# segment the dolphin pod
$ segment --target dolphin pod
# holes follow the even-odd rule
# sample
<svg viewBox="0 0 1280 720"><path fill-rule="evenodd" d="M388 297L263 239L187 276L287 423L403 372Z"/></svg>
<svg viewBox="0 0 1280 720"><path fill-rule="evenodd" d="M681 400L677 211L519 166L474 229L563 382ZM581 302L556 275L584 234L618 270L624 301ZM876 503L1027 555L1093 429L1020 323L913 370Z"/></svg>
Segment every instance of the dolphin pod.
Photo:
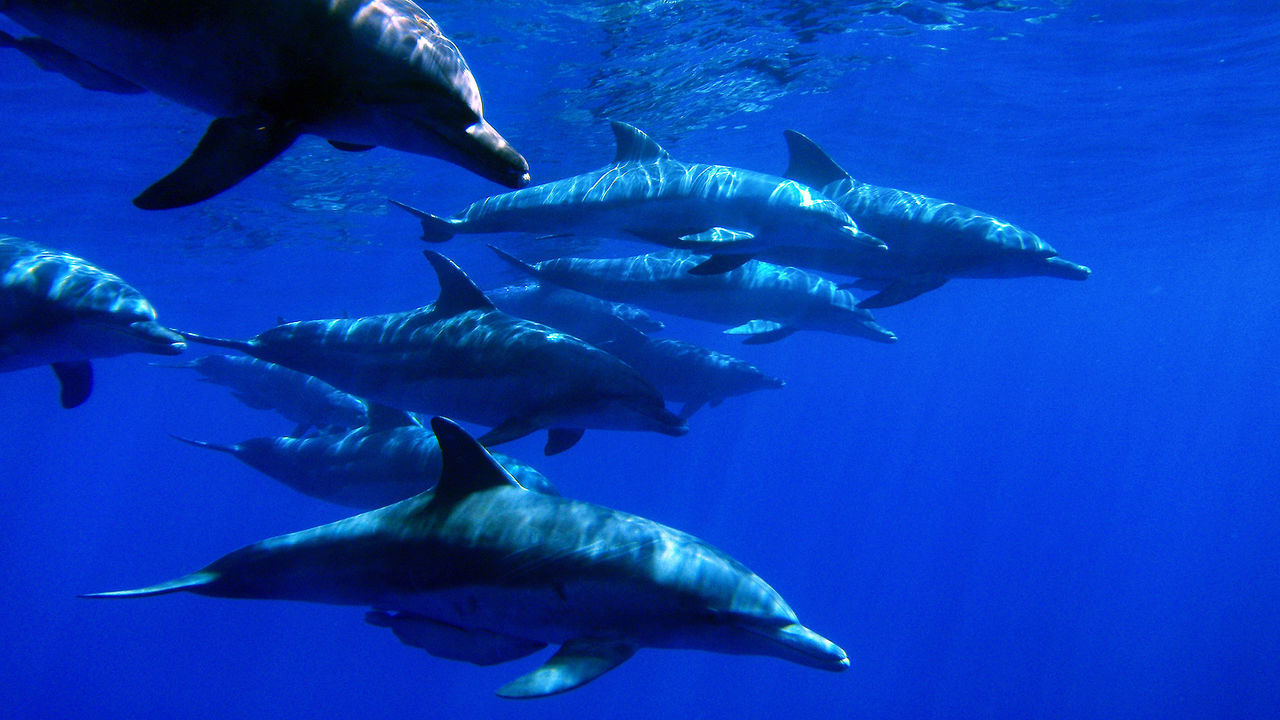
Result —
<svg viewBox="0 0 1280 720"><path fill-rule="evenodd" d="M863 228L888 243L888 253L842 252L794 246L769 248L761 258L861 278L855 286L879 291L858 304L864 308L879 308L901 303L937 288L953 277L988 278L1047 276L1084 281L1091 275L1090 269L1059 257L1055 249L1032 232L971 208L909 192L857 182L808 137L789 129L785 134L791 157L785 176L814 186L849 212Z"/></svg>
<svg viewBox="0 0 1280 720"><path fill-rule="evenodd" d="M118 277L77 257L10 236L0 236L0 373L48 364L52 366L61 386L61 405L67 409L85 403L92 391L93 375L90 360L136 352L170 355L181 353L186 347L181 336L156 322L156 310L138 291Z"/></svg>
<svg viewBox="0 0 1280 720"><path fill-rule="evenodd" d="M148 587L87 595L93 598L145 597L183 591L215 597L290 600L369 607L369 624L390 628L403 643L446 658L486 665L520 659L551 643L561 646L545 664L499 688L502 698L534 698L573 690L618 666L641 648L675 648L771 656L829 671L843 671L850 665L844 650L800 624L793 610L767 583L724 552L690 535L649 520L585 502L525 490L478 442L450 421L436 417L430 422L442 454L442 471L435 489L398 503L334 523L258 542L230 553L194 573Z"/></svg>
<svg viewBox="0 0 1280 720"><path fill-rule="evenodd" d="M165 209L194 204L226 190L274 159L302 134L320 135L342 150L366 150L376 145L441 158L511 188L529 183L528 163L484 118L478 85L459 50L420 7L409 0L129 0L4 0L0 11L36 34L39 39L0 37L0 46L16 47L44 67L62 72L89 89L128 92L143 88L216 117L188 160L133 200L142 209Z"/></svg>
<svg viewBox="0 0 1280 720"><path fill-rule="evenodd" d="M686 423L665 408L660 394L633 369L606 352L550 328L500 312L457 266L436 252L425 252L440 281L440 297L432 305L406 312L351 319L316 320L279 325L248 340L231 340L184 333L188 340L228 348L314 376L359 397L412 412L448 412L462 419L493 427L480 439L491 446L548 429L547 455L566 450L579 440L585 428L645 430L676 436L687 433Z"/></svg>
<svg viewBox="0 0 1280 720"><path fill-rule="evenodd" d="M612 164L588 173L487 198L465 208L450 218L442 218L399 202L391 202L420 218L424 241L443 242L457 234L520 232L616 237L624 236L665 246L710 254L709 258L687 269L696 274L715 274L733 270L767 247L786 245L849 251L860 247L883 252L885 243L859 230L854 220L840 207L805 183L733 167L679 162L640 130L615 120L612 125L618 148Z"/></svg>

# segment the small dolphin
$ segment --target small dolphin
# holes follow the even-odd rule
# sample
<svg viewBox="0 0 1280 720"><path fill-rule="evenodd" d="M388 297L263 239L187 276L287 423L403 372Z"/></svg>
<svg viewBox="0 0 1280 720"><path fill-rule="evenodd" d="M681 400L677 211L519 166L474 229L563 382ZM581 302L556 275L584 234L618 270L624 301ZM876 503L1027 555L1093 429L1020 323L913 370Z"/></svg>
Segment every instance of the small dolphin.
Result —
<svg viewBox="0 0 1280 720"><path fill-rule="evenodd" d="M435 485L440 476L441 464L439 445L433 433L406 412L374 404L369 410L369 425L344 432L328 431L306 437L253 438L231 445L223 445L173 436L179 440L196 446L230 454L245 464L306 495L337 504L364 510L379 508L413 496ZM498 453L491 454L524 488L557 496L557 491L546 477L529 465Z"/></svg>
<svg viewBox="0 0 1280 720"><path fill-rule="evenodd" d="M788 130L785 134L792 158L785 176L815 186L849 212L862 228L889 243L889 252L837 252L797 246L768 248L760 257L770 261L863 278L853 286L880 291L858 304L864 308L879 308L901 303L937 288L953 277L988 278L1047 276L1084 281L1091 273L1089 268L1059 258L1056 250L1036 235L1000 219L963 206L896 189L856 182L812 141L800 133Z"/></svg>
<svg viewBox="0 0 1280 720"><path fill-rule="evenodd" d="M535 281L522 285L516 285L490 290L485 293L498 309L509 314L552 327L596 345L629 331L649 332L661 329L664 325L639 308L621 303L610 302L552 284L544 285Z"/></svg>
<svg viewBox="0 0 1280 720"><path fill-rule="evenodd" d="M319 379L276 364L241 355L206 355L183 363L164 367L193 368L203 376L200 380L230 387L234 397L253 409L274 410L297 425L291 435L299 437L312 427L354 428L365 424L367 420L364 401Z"/></svg>
<svg viewBox="0 0 1280 720"><path fill-rule="evenodd" d="M541 697L575 689L619 665L643 647L695 649L726 653L774 656L821 670L847 670L848 658L839 647L800 624L794 612L767 583L725 553L685 533L639 517L579 501L527 491L477 442L448 420L436 418L430 423L442 450L442 473L434 491L353 518L248 545L189 575L144 588L87 595L96 598L142 597L184 591L215 597L289 600L372 607L368 622L391 629L402 642L438 656L486 665L518 659L552 643L561 647L543 666L501 687L497 695L509 698Z"/></svg>
<svg viewBox="0 0 1280 720"><path fill-rule="evenodd" d="M494 446L546 427L550 433L545 451L551 455L573 446L586 428L656 431L668 435L685 435L687 428L683 421L665 409L660 394L635 371L616 358L570 335L500 312L456 265L438 253L424 252L438 276L441 291L436 303L412 311L359 318L319 320L279 325L247 341L212 338L184 332L189 340L228 348L314 376L362 398L412 412L449 411L464 420L494 427L481 441Z"/></svg>
<svg viewBox="0 0 1280 720"><path fill-rule="evenodd" d="M598 346L620 358L656 386L667 401L685 403L678 416L687 419L705 405L717 406L726 398L766 389L777 389L786 386L781 379L767 375L753 365L726 354L674 339L655 339L633 331L620 333Z"/></svg>
<svg viewBox="0 0 1280 720"><path fill-rule="evenodd" d="M424 241L442 242L457 234L521 232L612 237L626 236L670 247L706 253L712 257L689 269L696 274L722 273L739 266L757 252L777 244L843 250L861 247L884 250L884 243L862 232L844 210L809 186L790 180L732 167L678 162L640 130L621 122L613 122L618 151L613 163L599 170L481 200L447 219L392 201L421 219Z"/></svg>
<svg viewBox="0 0 1280 720"><path fill-rule="evenodd" d="M726 273L706 276L691 275L688 270L706 258L677 251L614 259L561 258L530 265L494 247L496 254L536 279L610 300L630 303L680 316L737 326L726 333L747 335L746 344L772 343L802 329L862 337L885 343L896 342L896 335L876 323L870 311L858 308L856 298L819 275L754 260Z"/></svg>
<svg viewBox="0 0 1280 720"><path fill-rule="evenodd" d="M91 395L93 378L90 360L135 352L174 355L186 349L181 336L157 323L155 309L138 291L113 274L92 265L81 258L9 236L0 236L0 373L51 364L61 384L61 404L65 409L80 405Z"/></svg>
<svg viewBox="0 0 1280 720"><path fill-rule="evenodd" d="M304 133L319 135L341 150L366 150L377 145L441 158L510 188L528 184L528 163L485 121L478 86L459 50L421 8L409 0L57 0L4 0L1 11L42 38L0 39L0 46L16 47L44 67L61 71L88 88L132 93L141 87L216 117L190 157L176 170L139 195L133 203L142 209L165 209L194 204L226 190L271 161Z"/></svg>

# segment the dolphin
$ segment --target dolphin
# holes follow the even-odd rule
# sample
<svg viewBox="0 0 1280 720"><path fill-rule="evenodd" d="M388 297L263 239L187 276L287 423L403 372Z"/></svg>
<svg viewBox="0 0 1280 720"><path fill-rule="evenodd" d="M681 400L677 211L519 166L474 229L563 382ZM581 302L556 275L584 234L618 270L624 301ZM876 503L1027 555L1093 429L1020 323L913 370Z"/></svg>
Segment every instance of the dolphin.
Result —
<svg viewBox="0 0 1280 720"><path fill-rule="evenodd" d="M552 284L544 285L535 281L522 285L514 285L486 291L486 296L490 298L496 307L506 313L552 327L596 345L621 334L637 331L643 333L661 329L664 324L652 318L645 310L627 304L610 302Z"/></svg>
<svg viewBox="0 0 1280 720"><path fill-rule="evenodd" d="M183 333L188 340L231 349L314 376L361 398L412 412L451 412L461 419L493 427L481 440L494 446L547 427L550 436L544 452L555 455L577 443L585 428L645 430L676 436L687 433L686 424L665 408L660 394L636 372L621 361L579 339L499 311L458 267L437 252L424 252L438 276L441 294L434 304L405 312L350 319L317 320L279 325L248 340L233 340Z"/></svg>
<svg viewBox="0 0 1280 720"><path fill-rule="evenodd" d="M291 434L298 438L313 426L344 428L359 427L367 422L365 401L339 390L318 378L272 363L245 356L215 354L202 356L184 363L157 366L194 369L203 376L200 380L229 387L234 397L253 409L274 410L297 425Z"/></svg>
<svg viewBox="0 0 1280 720"><path fill-rule="evenodd" d="M374 404L369 408L369 424L347 431L326 431L307 437L258 437L228 446L175 436L179 440L195 446L230 454L245 464L306 495L337 504L364 510L379 508L415 495L434 485L440 477L441 465L439 445L433 433L404 411ZM525 488L547 494L559 494L548 479L534 468L513 458L493 452L496 460Z"/></svg>
<svg viewBox="0 0 1280 720"><path fill-rule="evenodd" d="M154 307L138 291L118 277L78 257L10 236L0 236L0 373L51 364L61 386L61 403L64 408L76 407L87 400L92 391L93 375L90 360L135 352L176 355L187 347L179 334L158 324Z"/></svg>
<svg viewBox="0 0 1280 720"><path fill-rule="evenodd" d="M486 198L445 219L396 201L390 201L421 219L424 241L442 242L457 234L521 232L631 238L712 255L689 270L697 274L717 274L740 266L753 255L776 244L843 250L862 248L884 251L884 243L862 232L845 211L811 187L795 181L733 167L679 162L641 131L625 123L612 122L618 148L614 161L603 168L565 179Z"/></svg>
<svg viewBox="0 0 1280 720"><path fill-rule="evenodd" d="M420 7L409 0L111 0L3 0L0 11L40 37L2 40L0 46L16 47L45 67L59 70L88 88L125 92L143 88L216 117L186 162L138 196L133 203L142 209L165 209L194 204L226 190L274 159L302 134L319 135L341 150L365 150L378 145L444 159L510 188L528 184L528 162L485 120L478 86L460 51Z"/></svg>
<svg viewBox="0 0 1280 720"><path fill-rule="evenodd" d="M678 416L686 419L706 404L716 407L726 398L765 389L777 389L786 386L783 380L767 375L753 365L726 354L671 338L651 338L639 332L621 332L598 346L623 360L656 386L667 401L685 403Z"/></svg>
<svg viewBox="0 0 1280 720"><path fill-rule="evenodd" d="M790 129L785 133L790 152L790 163L785 176L814 186L848 211L860 227L889 243L889 252L835 251L796 246L767 248L759 257L774 262L863 278L853 286L879 291L861 302L859 307L876 308L900 303L937 288L953 277L992 278L1047 276L1084 281L1092 270L1061 258L1053 247L1030 231L971 208L909 192L857 182L810 139Z"/></svg>
<svg viewBox="0 0 1280 720"><path fill-rule="evenodd" d="M675 315L735 326L726 333L747 335L746 344L760 344L780 340L801 329L823 331L889 343L897 341L894 334L877 323L869 311L858 308L856 298L821 276L798 269L753 260L727 273L705 276L691 275L687 269L704 261L703 257L675 251L612 259L561 258L530 264L491 246L499 256L541 282L552 283L605 299L629 303Z"/></svg>
<svg viewBox="0 0 1280 720"><path fill-rule="evenodd" d="M690 535L643 518L580 501L525 490L479 443L450 421L436 417L430 422L442 453L442 472L434 490L369 513L245 546L188 575L144 588L87 595L92 598L144 597L184 591L213 597L290 600L370 607L369 623L391 629L402 642L441 657L485 664L516 660L553 643L561 648L539 668L499 688L499 697L534 698L573 690L621 664L642 647L690 649L777 657L818 669L842 672L849 664L844 650L800 624L792 608L761 578L722 551Z"/></svg>

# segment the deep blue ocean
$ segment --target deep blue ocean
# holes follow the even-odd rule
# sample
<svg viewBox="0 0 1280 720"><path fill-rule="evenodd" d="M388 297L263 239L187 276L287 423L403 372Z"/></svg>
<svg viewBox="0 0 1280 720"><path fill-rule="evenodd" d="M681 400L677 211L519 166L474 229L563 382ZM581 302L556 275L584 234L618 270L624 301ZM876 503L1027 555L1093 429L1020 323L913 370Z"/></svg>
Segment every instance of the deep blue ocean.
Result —
<svg viewBox="0 0 1280 720"><path fill-rule="evenodd" d="M786 380L788 387L726 400L693 416L687 437L591 430L572 451L544 459L539 435L501 448L534 464L568 495L648 517L697 535L741 560L783 594L805 624L847 650L851 669L833 675L770 658L649 649L581 690L533 702L501 701L492 691L546 659L546 654L487 668L433 658L364 623L358 608L178 595L116 602L78 600L77 594L146 585L194 570L244 544L352 514L292 491L230 458L174 442L171 433L224 443L289 432L287 420L240 404L223 389L139 354L96 361L96 392L82 408L63 410L47 367L0 375L0 716L19 718L718 718L1275 718L1280 700L1280 8L1271 2L1145 1L852 2L580 2L426 2L425 7L464 53L482 88L487 118L529 159L536 183L595 169L614 157L608 119L636 124L678 158L780 173L787 165L784 128L814 137L856 178L967 204L1026 226L1095 274L1084 283L1053 279L961 280L875 316L901 338L894 346L807 331L770 345L746 346L714 325L668 317L665 334L732 354ZM128 201L188 154L210 118L155 96L92 93L6 49L0 52L0 231L77 254L125 278L150 298L165 325L211 335L247 337L285 320L396 312L434 301L437 290L414 219L386 204L390 196L445 215L503 188L441 161L387 150L341 154L313 136L231 191L186 210L142 212ZM488 240L535 260L555 251L516 235L436 245L486 288L515 279L483 245ZM626 253L606 240L579 253Z"/></svg>

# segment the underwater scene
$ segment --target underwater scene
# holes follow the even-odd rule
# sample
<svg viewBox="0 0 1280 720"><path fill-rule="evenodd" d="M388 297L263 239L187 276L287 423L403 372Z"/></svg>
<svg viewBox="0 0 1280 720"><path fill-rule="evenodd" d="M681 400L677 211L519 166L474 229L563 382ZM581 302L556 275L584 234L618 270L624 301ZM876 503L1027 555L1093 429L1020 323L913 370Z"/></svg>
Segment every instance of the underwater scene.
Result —
<svg viewBox="0 0 1280 720"><path fill-rule="evenodd" d="M1045 0L691 1L438 0L0 0L0 594L0 716L19 718L1225 718L1272 718L1280 704L1280 36L1280 6L1258 2Z"/></svg>

